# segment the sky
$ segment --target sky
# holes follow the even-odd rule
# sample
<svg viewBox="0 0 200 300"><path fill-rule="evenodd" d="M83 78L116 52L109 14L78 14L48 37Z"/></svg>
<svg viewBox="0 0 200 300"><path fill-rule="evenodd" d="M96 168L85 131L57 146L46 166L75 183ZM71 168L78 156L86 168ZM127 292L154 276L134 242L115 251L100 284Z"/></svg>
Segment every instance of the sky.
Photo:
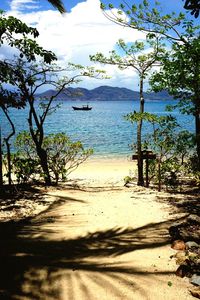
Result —
<svg viewBox="0 0 200 300"><path fill-rule="evenodd" d="M2 0L0 4L0 9L5 10L7 14L12 15L20 19L29 25L37 28L40 34L37 40L39 44L48 50L52 51L57 55L59 63L63 64L70 62L81 64L85 66L94 66L98 68L100 67L89 60L89 56L101 51L105 56L112 50L116 48L116 42L121 38L127 42L133 42L139 39L144 39L144 34L138 31L129 28L125 28L117 25L108 20L103 14L100 9L100 0L88 0L84 1L72 0L63 0L67 13L62 15L51 6L47 0ZM123 71L113 66L101 66L101 69L105 69L108 76L111 76L111 79L98 80L94 79L85 79L78 85L90 89L103 85L107 85L119 87L125 87L134 90L138 90L138 76L131 68ZM170 12L173 10L179 12L184 9L182 0L160 0L164 12ZM8 51L7 47L0 47L0 58L6 57ZM111 3L115 6L121 2L117 0L111 1L104 0L104 4ZM135 3L141 2L138 0L134 0Z"/></svg>

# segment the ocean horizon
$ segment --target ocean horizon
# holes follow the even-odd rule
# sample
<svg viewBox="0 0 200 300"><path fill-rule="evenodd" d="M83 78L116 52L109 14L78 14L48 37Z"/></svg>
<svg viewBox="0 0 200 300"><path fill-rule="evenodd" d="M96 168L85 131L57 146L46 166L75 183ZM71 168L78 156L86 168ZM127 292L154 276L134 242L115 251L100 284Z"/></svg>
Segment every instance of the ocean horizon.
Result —
<svg viewBox="0 0 200 300"><path fill-rule="evenodd" d="M60 108L57 109L56 112L48 116L45 123L45 134L56 133L61 132L65 133L74 141L80 140L83 144L85 148L92 148L94 151L93 157L97 158L99 157L103 158L126 157L131 155L132 151L130 145L136 141L136 127L123 117L132 111L138 111L139 107L139 101L97 101L93 100L88 103L81 101L76 101L56 101L56 103L60 103ZM12 109L10 112L11 117L16 126L16 134L23 130L28 130L28 124L27 117L28 107L22 110ZM151 101L145 101L145 111L148 112L163 115L169 114L165 109L166 105L175 104L174 100L166 101ZM180 129L185 129L194 132L194 121L192 116L182 115L177 109L169 113L176 117L180 125ZM1 119L0 124L2 133L2 137L8 134L10 127L1 111L0 115ZM74 111L71 106L81 106L84 104L89 104L93 109L89 111ZM151 126L144 123L143 130L143 135L151 131Z"/></svg>

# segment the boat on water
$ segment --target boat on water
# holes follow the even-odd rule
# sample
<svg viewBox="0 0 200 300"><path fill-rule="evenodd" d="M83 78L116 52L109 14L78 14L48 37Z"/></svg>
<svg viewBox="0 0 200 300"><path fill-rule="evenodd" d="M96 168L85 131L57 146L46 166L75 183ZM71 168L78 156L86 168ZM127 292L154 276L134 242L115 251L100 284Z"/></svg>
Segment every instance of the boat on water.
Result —
<svg viewBox="0 0 200 300"><path fill-rule="evenodd" d="M87 111L92 109L93 108L88 106L90 105L82 105L82 107L80 107L72 106L73 110L82 110Z"/></svg>

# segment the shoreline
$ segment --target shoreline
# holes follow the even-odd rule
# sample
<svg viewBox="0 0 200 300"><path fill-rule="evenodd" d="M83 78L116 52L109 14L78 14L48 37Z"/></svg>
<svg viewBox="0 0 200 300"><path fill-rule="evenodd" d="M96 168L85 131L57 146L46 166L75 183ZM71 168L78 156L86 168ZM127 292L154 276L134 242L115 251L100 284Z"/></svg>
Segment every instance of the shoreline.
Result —
<svg viewBox="0 0 200 300"><path fill-rule="evenodd" d="M74 180L79 183L97 185L97 184L102 186L107 185L111 185L124 186L124 178L127 176L135 176L137 172L137 165L136 161L131 161L133 160L123 157L105 157L96 157L91 159L91 158L87 160L83 163L74 171L68 176L69 180Z"/></svg>
<svg viewBox="0 0 200 300"><path fill-rule="evenodd" d="M120 160L128 160L132 161L131 160L132 153L123 153L119 154L121 153L111 154L113 153L107 154L97 154L95 153L91 155L86 161L91 160L112 160L110 161L115 160L113 161Z"/></svg>

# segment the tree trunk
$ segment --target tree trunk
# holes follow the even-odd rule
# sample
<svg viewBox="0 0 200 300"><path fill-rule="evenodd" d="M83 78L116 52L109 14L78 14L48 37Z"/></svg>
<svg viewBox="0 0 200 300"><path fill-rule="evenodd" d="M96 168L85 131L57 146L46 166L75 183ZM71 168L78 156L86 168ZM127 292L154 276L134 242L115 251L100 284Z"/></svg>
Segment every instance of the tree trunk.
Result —
<svg viewBox="0 0 200 300"><path fill-rule="evenodd" d="M12 172L12 167L11 160L10 149L10 145L7 139L5 139L5 141L7 149L7 155L8 171L8 183L11 188L12 182L11 176Z"/></svg>
<svg viewBox="0 0 200 300"><path fill-rule="evenodd" d="M39 156L40 162L44 175L45 184L48 186L49 186L53 183L51 183L51 179L48 166L48 162L46 150L42 149L42 148L37 146L36 148L38 156Z"/></svg>
<svg viewBox="0 0 200 300"><path fill-rule="evenodd" d="M194 113L195 121L195 129L196 139L197 155L198 159L197 164L197 170L200 171L200 87L199 72L200 64L199 53L195 53L195 55L193 58L193 60L195 63L194 84L194 97L193 101L195 108L195 115Z"/></svg>
<svg viewBox="0 0 200 300"><path fill-rule="evenodd" d="M2 107L2 109L6 117L9 122L12 129L12 132L5 138L4 139L6 144L7 150L7 155L8 171L8 182L10 187L12 183L12 181L11 177L12 171L11 157L10 152L10 145L9 141L11 138L11 137L15 135L15 128L14 124L11 119L6 108L4 107Z"/></svg>
<svg viewBox="0 0 200 300"><path fill-rule="evenodd" d="M198 171L200 171L200 115L198 111L197 112L195 115L195 123L196 139L197 153L198 161L197 163Z"/></svg>
<svg viewBox="0 0 200 300"><path fill-rule="evenodd" d="M161 179L161 157L159 157L158 162L158 190L160 193L161 189L162 182Z"/></svg>
<svg viewBox="0 0 200 300"><path fill-rule="evenodd" d="M43 129L43 125L39 122L38 117L34 106L34 104L32 97L29 101L30 108L28 121L29 125L29 130L34 143L35 143L36 149L37 154L40 160L40 164L43 172L45 183L48 187L49 186L53 183L51 183L51 179L49 171L47 154L46 150L43 149L42 146L44 135ZM35 131L34 132L32 119L34 119L37 129L37 131Z"/></svg>
<svg viewBox="0 0 200 300"><path fill-rule="evenodd" d="M137 128L137 145L138 163L138 180L137 184L140 186L144 186L143 166L143 162L142 147L142 118L138 121ZM143 113L144 111L144 105L143 88L143 77L141 74L140 81L140 113Z"/></svg>
<svg viewBox="0 0 200 300"><path fill-rule="evenodd" d="M1 127L0 129L0 189L3 185L3 169L2 154L2 146L1 131Z"/></svg>

